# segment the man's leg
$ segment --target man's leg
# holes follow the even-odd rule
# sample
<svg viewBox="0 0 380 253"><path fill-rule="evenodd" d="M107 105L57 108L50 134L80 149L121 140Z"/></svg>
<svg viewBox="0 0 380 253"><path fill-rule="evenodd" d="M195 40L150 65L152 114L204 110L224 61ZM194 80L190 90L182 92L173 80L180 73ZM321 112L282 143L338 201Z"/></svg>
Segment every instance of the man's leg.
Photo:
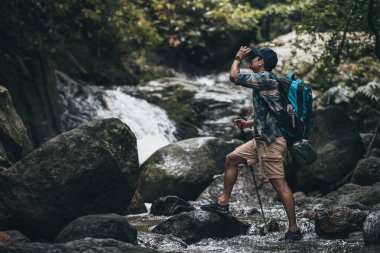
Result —
<svg viewBox="0 0 380 253"><path fill-rule="evenodd" d="M245 163L245 159L244 159L239 156L238 156L236 152L230 152L226 157L225 161L224 178L224 184L222 196L220 198L218 203L222 205L225 205L229 203L229 201L233 187L237 179L238 174L238 170L237 166L240 164Z"/></svg>
<svg viewBox="0 0 380 253"><path fill-rule="evenodd" d="M294 232L298 230L296 219L295 208L295 203L294 199L293 194L286 181L284 178L279 178L277 179L270 179L270 181L273 186L279 195L283 204L285 211L286 211L289 223L289 231Z"/></svg>
<svg viewBox="0 0 380 253"><path fill-rule="evenodd" d="M238 169L237 167L239 164L246 163L247 160L252 163L257 162L256 145L254 140L251 140L240 146L232 152L227 155L225 160L225 164L224 183L223 192L217 203L212 203L200 206L202 210L204 210L218 213L224 215L229 214L229 202L232 190L235 183L237 179L238 173Z"/></svg>

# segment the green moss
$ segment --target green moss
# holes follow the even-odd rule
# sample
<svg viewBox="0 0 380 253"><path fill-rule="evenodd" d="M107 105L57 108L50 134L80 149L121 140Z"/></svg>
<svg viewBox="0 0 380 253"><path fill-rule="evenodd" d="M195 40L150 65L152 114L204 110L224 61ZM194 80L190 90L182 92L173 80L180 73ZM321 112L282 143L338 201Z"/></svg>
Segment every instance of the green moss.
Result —
<svg viewBox="0 0 380 253"><path fill-rule="evenodd" d="M161 100L156 102L158 105L166 110L170 119L176 123L177 130L176 137L180 139L184 139L194 137L198 135L197 127L200 127L202 120L198 117L196 112L191 104L192 99L195 93L194 91L190 91L185 89L179 85L174 85L166 88L167 96Z"/></svg>

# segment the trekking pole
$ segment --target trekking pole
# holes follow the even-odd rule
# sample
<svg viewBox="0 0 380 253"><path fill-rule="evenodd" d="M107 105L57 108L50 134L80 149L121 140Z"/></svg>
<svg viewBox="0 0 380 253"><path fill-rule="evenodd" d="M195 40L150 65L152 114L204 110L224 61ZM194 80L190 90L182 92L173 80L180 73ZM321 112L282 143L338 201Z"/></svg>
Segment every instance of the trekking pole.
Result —
<svg viewBox="0 0 380 253"><path fill-rule="evenodd" d="M250 168L254 183L256 192L258 199L262 215L264 222L265 227L267 227L266 219L264 213L262 205L260 196L257 185L256 179L253 171L253 167L251 166L248 167ZM245 142L246 141L247 141L245 133L242 126L241 128L240 126L240 131L242 136Z"/></svg>

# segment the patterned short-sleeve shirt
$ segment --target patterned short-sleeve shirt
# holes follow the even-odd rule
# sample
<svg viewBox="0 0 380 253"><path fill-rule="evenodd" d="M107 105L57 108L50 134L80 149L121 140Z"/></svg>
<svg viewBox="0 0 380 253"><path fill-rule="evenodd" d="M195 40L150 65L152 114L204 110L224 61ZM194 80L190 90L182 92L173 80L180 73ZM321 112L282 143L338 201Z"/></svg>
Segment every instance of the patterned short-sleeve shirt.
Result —
<svg viewBox="0 0 380 253"><path fill-rule="evenodd" d="M278 88L279 82L272 76L274 75L267 71L263 71L256 73L239 73L235 82L235 85L243 86L252 89L253 103L253 111L254 129L257 130L257 134L264 139L267 144L269 144L276 138L282 136L281 130L279 128L276 124L276 120L273 114L268 111L267 107L263 103L262 98L259 97L258 92L260 92L262 96L268 104L273 111L278 111L282 108L280 102L280 94Z"/></svg>

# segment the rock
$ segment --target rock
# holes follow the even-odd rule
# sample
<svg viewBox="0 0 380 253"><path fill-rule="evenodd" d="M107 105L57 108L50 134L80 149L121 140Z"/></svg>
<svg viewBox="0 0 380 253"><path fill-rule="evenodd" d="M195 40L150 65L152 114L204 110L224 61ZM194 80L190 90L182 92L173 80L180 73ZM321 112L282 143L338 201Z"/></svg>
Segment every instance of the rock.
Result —
<svg viewBox="0 0 380 253"><path fill-rule="evenodd" d="M72 241L67 243L61 244L37 243L18 244L9 246L5 246L0 243L0 252L3 253L74 253L78 252L105 253L118 253L122 252L145 253L155 253L159 251L134 245L130 243L123 242L112 239L106 239L84 238L84 239Z"/></svg>
<svg viewBox="0 0 380 253"><path fill-rule="evenodd" d="M211 182L215 174L223 173L225 156L242 142L235 140L228 142L218 138L212 137L200 137L177 142L168 145L158 150L140 166L142 171L139 180L138 191L146 202L150 202L159 197L174 195L187 200L195 200L199 195Z"/></svg>
<svg viewBox="0 0 380 253"><path fill-rule="evenodd" d="M380 244L380 211L376 211L369 214L366 219L363 225L363 234L364 240L366 243L373 244Z"/></svg>
<svg viewBox="0 0 380 253"><path fill-rule="evenodd" d="M350 183L342 186L335 191L328 194L326 197L332 201L331 204L337 205L348 206L354 203L359 203L365 206L370 207L380 203L380 181L371 186L362 186Z"/></svg>
<svg viewBox="0 0 380 253"><path fill-rule="evenodd" d="M191 244L206 238L219 238L223 239L245 234L246 234L249 227L249 225L241 222L232 216L222 216L214 213L203 211L193 211L180 214L172 217L164 222L157 225L152 231L153 233L164 234L172 234L189 244Z"/></svg>
<svg viewBox="0 0 380 253"><path fill-rule="evenodd" d="M375 133L361 133L360 135L364 144L366 148L368 148L373 138L374 134ZM374 144L373 148L380 148L380 136L378 133L376 140L375 139L373 146Z"/></svg>
<svg viewBox="0 0 380 253"><path fill-rule="evenodd" d="M138 192L136 191L130 203L126 212L126 214L136 214L147 213L148 211L145 205L144 200Z"/></svg>
<svg viewBox="0 0 380 253"><path fill-rule="evenodd" d="M0 190L2 194L0 204L0 229L15 229L25 234L33 240L39 237L50 240L70 222L76 218L89 214L106 213L124 213L136 189L139 172L139 167L135 136L126 125L117 119L105 119L91 122L51 139L5 171L0 172Z"/></svg>
<svg viewBox="0 0 380 253"><path fill-rule="evenodd" d="M4 164L7 158L10 162L15 162L19 160L27 154L33 150L33 146L30 140L23 122L12 104L12 100L11 96L6 88L0 85L0 165ZM6 158L3 154L2 150L4 150L6 154Z"/></svg>
<svg viewBox="0 0 380 253"><path fill-rule="evenodd" d="M253 208L252 210L248 212L248 215L262 215L262 214L257 208Z"/></svg>
<svg viewBox="0 0 380 253"><path fill-rule="evenodd" d="M184 212L194 211L195 209L191 204L184 200L176 196L167 196L165 197L161 197L157 199L152 202L151 210L151 214L156 215L161 215L170 216L176 214L178 214Z"/></svg>
<svg viewBox="0 0 380 253"><path fill-rule="evenodd" d="M314 116L311 120L311 133L310 140L317 150L318 156L317 161L310 165L302 167L296 171L296 179L300 190L308 192L318 190L325 192L332 190L330 187L340 181L349 173L354 170L355 166L364 153L364 147L360 136L353 123L349 118L346 111L342 108L338 106L330 106L323 109L317 110Z"/></svg>
<svg viewBox="0 0 380 253"><path fill-rule="evenodd" d="M380 158L380 148L373 148L370 152L369 156L370 154L370 156Z"/></svg>
<svg viewBox="0 0 380 253"><path fill-rule="evenodd" d="M11 162L9 160L4 147L3 146L1 142L0 143L0 170L3 170L11 166Z"/></svg>
<svg viewBox="0 0 380 253"><path fill-rule="evenodd" d="M6 87L12 96L13 103L25 126L28 130L31 140L35 147L40 145L61 132L61 111L58 103L59 99L58 92L56 86L56 77L54 72L55 66L50 62L49 58L45 52L34 49L28 50L17 48L17 50L9 50L3 55L7 55L0 64L0 73L2 85Z"/></svg>
<svg viewBox="0 0 380 253"><path fill-rule="evenodd" d="M188 246L187 244L180 239L172 235L167 235L152 233L148 232L138 231L138 241L139 245L145 247L158 250L158 251L163 252L183 252Z"/></svg>
<svg viewBox="0 0 380 253"><path fill-rule="evenodd" d="M380 181L380 158L376 157L368 157L370 158L366 158L359 161L354 171L354 173L352 179L352 183L358 184L361 185L371 185L376 182Z"/></svg>
<svg viewBox="0 0 380 253"><path fill-rule="evenodd" d="M276 220L272 219L268 222L267 227L267 229L268 233L279 232L280 230L280 226Z"/></svg>
<svg viewBox="0 0 380 253"><path fill-rule="evenodd" d="M61 231L55 239L55 242L59 243L63 243L80 239L88 237L95 238L103 239L110 238L115 240L137 244L137 232L135 228L130 225L126 217L115 214L101 214L97 215L91 215L83 216L78 218L73 221Z"/></svg>
<svg viewBox="0 0 380 253"><path fill-rule="evenodd" d="M333 207L321 211L317 211L315 221L315 230L317 234L321 236L325 236L335 238L345 238L351 233L357 231L361 231L364 222L369 212L362 211L357 209L353 209L346 207Z"/></svg>

